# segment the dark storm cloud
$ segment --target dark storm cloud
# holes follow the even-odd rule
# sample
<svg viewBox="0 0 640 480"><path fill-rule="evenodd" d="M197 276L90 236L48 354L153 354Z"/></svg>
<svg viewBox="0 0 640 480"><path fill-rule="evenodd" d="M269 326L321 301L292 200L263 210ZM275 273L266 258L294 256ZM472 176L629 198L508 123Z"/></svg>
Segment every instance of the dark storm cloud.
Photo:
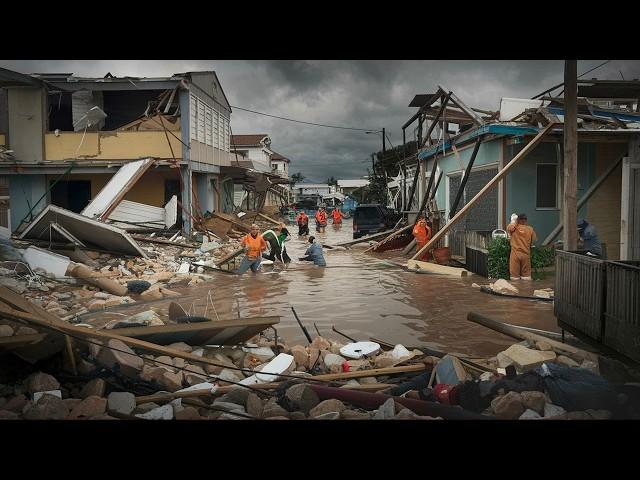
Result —
<svg viewBox="0 0 640 480"><path fill-rule="evenodd" d="M415 94L436 92L438 83L453 91L468 105L483 109L498 110L501 97L530 97L563 81L563 61L476 60L466 61L411 61L405 60L377 61L269 61L265 60L221 61L170 60L162 61L0 61L0 66L25 73L42 72L71 72L80 76L104 76L108 71L117 76L166 76L180 72L200 70L215 70L232 105L272 114L311 122L378 130L385 127L394 146L402 143L401 126L416 110L407 106ZM365 174L370 164L370 154L382 148L381 136L357 131L323 128L284 121L234 109L231 124L234 133L270 133L275 150L291 159L292 172L300 171L311 180L322 181L333 175L338 178L356 178ZM640 79L640 62L614 60L582 78L619 79ZM600 64L605 60L578 61L578 74ZM414 132L407 130L407 140L413 139Z"/></svg>

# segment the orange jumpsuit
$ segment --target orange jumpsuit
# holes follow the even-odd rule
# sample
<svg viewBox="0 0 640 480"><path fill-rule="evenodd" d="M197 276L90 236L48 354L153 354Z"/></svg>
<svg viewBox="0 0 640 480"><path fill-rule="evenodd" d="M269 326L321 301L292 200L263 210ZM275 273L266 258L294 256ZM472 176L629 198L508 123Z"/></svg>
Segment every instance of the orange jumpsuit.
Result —
<svg viewBox="0 0 640 480"><path fill-rule="evenodd" d="M336 224L341 224L342 222L343 213L339 210L338 209L334 209L331 214L333 219L333 223Z"/></svg>
<svg viewBox="0 0 640 480"><path fill-rule="evenodd" d="M259 257L265 251L267 247L266 243L261 234L259 234L255 237L252 237L251 234L247 234L241 241L241 245L248 247L248 251L246 256L251 259L255 259Z"/></svg>
<svg viewBox="0 0 640 480"><path fill-rule="evenodd" d="M432 233L431 229L423 219L415 225L412 233L416 241L416 246L418 252L423 246L424 247L431 238ZM425 261L429 260L429 253L427 250L420 259Z"/></svg>
<svg viewBox="0 0 640 480"><path fill-rule="evenodd" d="M531 226L522 224L508 224L507 230L511 236L510 242L511 248L509 267L511 279L531 279L531 266L530 249L531 245L537 238L535 232Z"/></svg>

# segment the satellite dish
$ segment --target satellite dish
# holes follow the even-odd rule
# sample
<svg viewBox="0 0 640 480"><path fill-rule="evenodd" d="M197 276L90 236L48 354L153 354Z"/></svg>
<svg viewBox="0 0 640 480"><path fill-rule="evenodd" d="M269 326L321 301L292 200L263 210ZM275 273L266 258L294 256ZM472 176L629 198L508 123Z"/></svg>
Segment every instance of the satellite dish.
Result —
<svg viewBox="0 0 640 480"><path fill-rule="evenodd" d="M85 113L74 125L74 129L78 130L91 127L98 124L107 117L107 114L101 109L97 106L94 106Z"/></svg>

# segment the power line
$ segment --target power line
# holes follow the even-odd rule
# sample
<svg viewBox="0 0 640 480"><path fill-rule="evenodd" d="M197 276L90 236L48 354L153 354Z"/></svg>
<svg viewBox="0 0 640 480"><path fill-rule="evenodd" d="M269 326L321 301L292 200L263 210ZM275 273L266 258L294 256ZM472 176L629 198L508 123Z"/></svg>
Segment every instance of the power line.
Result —
<svg viewBox="0 0 640 480"><path fill-rule="evenodd" d="M536 99L546 94L551 92L564 85L564 81L563 83L558 84L551 88L544 91L533 97L532 98L532 99ZM579 78L601 67L610 62L611 62L611 60L607 60L599 65L577 76L577 78Z"/></svg>
<svg viewBox="0 0 640 480"><path fill-rule="evenodd" d="M248 109L241 107L231 105L232 108L270 117L288 121L298 123L329 128L343 129L347 130L366 131L376 131L376 129L366 128L360 128L339 126L323 124L316 123L298 120L279 116L256 111Z"/></svg>

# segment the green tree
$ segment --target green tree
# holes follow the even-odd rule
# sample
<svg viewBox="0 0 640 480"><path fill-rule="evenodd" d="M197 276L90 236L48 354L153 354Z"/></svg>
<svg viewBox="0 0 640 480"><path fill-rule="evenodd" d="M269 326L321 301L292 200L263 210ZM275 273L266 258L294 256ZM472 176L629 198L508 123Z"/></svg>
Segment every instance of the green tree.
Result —
<svg viewBox="0 0 640 480"><path fill-rule="evenodd" d="M332 176L328 179L327 180L327 184L330 186L336 186L338 185L338 181Z"/></svg>
<svg viewBox="0 0 640 480"><path fill-rule="evenodd" d="M291 186L296 185L294 184L301 183L306 177L300 172L298 172L290 176L290 180L289 182Z"/></svg>

